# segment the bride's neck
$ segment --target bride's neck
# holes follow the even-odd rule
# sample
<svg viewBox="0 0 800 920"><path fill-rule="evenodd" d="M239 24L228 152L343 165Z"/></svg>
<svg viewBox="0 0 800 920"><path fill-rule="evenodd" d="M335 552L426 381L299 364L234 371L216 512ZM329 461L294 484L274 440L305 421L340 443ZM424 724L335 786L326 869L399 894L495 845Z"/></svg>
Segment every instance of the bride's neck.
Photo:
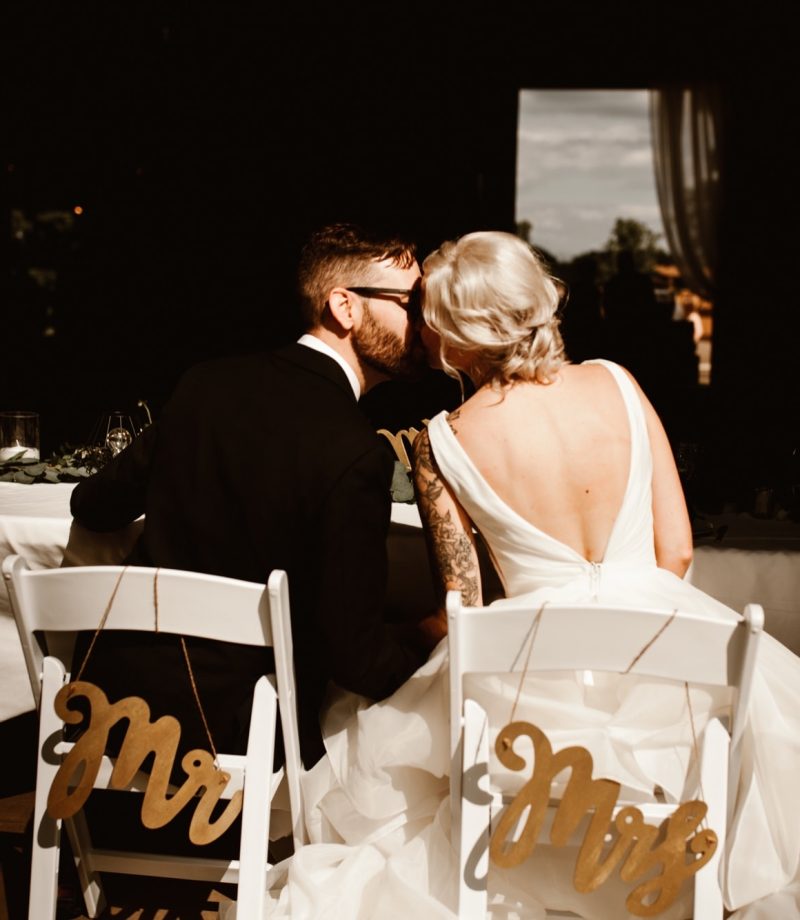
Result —
<svg viewBox="0 0 800 920"><path fill-rule="evenodd" d="M545 382L534 379L516 379L506 382L502 382L487 372L483 374L469 375L476 392L483 389L490 390L503 395L518 387L529 385L537 387L551 387L563 383L560 371L556 371L549 380Z"/></svg>
<svg viewBox="0 0 800 920"><path fill-rule="evenodd" d="M484 387L501 386L496 383L489 368L478 364L474 364L467 368L464 372L471 382L476 391Z"/></svg>

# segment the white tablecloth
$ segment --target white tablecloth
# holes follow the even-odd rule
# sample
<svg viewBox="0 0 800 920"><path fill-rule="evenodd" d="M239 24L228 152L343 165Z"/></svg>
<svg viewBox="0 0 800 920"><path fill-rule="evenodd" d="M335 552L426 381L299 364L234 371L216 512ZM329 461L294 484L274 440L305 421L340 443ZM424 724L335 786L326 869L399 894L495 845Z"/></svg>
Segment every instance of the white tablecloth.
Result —
<svg viewBox="0 0 800 920"><path fill-rule="evenodd" d="M737 527L730 527L731 540L698 547L689 577L693 584L740 612L748 602L757 601L765 608L767 630L796 653L800 655L800 544L791 526L774 539L737 537ZM93 534L71 523L68 500L74 485L65 484L24 485L0 482L0 562L11 553L23 554L34 567L45 568L68 564L117 564L126 554L142 525L136 524L116 534ZM388 545L389 561L388 607L401 619L430 612L435 604L426 551L416 505L394 504ZM29 682L5 590L0 590L0 721L34 708ZM760 528L759 522L745 522L750 530Z"/></svg>
<svg viewBox="0 0 800 920"><path fill-rule="evenodd" d="M796 654L800 656L800 549L758 548L727 547L723 545L695 547L693 566L687 576L691 583L733 609L741 612L747 602L759 602L764 608L766 630Z"/></svg>
<svg viewBox="0 0 800 920"><path fill-rule="evenodd" d="M50 484L39 486L0 483L0 563L9 554L22 554L35 568L52 568L61 564L70 529L69 498L73 486L66 484ZM33 708L33 697L5 587L0 594L0 719L11 718Z"/></svg>
<svg viewBox="0 0 800 920"><path fill-rule="evenodd" d="M72 523L69 506L73 484L52 484L30 485L0 483L0 565L7 555L16 554L24 556L33 568L58 568L64 561L72 565L99 564L116 564L126 555L141 527L138 523L113 534L93 534ZM34 703L15 624L11 613L7 593L4 586L0 591L0 722L33 709Z"/></svg>

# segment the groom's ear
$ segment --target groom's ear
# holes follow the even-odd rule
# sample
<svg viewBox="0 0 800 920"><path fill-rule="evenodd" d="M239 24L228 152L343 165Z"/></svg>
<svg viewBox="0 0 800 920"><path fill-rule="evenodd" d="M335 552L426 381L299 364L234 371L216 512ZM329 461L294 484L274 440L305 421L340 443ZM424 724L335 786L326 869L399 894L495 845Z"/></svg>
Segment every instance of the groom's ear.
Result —
<svg viewBox="0 0 800 920"><path fill-rule="evenodd" d="M338 287L331 290L328 299L328 305L331 316L340 327L346 332L350 331L355 325L360 314L360 308L353 293L342 287Z"/></svg>

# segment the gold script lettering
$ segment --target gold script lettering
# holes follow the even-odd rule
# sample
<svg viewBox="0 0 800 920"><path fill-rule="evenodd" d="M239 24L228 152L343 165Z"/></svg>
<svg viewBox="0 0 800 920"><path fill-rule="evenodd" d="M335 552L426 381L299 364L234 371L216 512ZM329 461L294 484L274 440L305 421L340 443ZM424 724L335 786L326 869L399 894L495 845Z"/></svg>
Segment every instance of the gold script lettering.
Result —
<svg viewBox="0 0 800 920"><path fill-rule="evenodd" d="M388 440L392 447L398 460L403 463L407 470L411 468L411 463L406 445L407 440L408 446L412 448L415 440L419 433L418 429L414 427L409 428L399 430L396 434L386 429L379 429L377 433L384 436ZM424 419L422 424L427 425L429 419Z"/></svg>
<svg viewBox="0 0 800 920"><path fill-rule="evenodd" d="M664 910L674 901L683 882L706 864L716 850L717 838L712 830L695 832L708 807L701 801L684 802L660 827L647 824L638 808L624 807L612 823L612 816L620 791L619 783L605 779L592 780L593 761L590 753L583 747L568 747L554 755L548 739L540 729L528 722L513 722L502 729L497 738L496 751L501 763L515 771L523 770L526 761L513 751L514 740L524 735L534 743L533 774L504 812L491 838L490 857L498 866L511 867L518 865L531 855L536 845L549 801L551 782L564 768L570 768L570 775L552 825L550 840L554 846L565 846L587 813L591 816L576 862L574 885L579 892L593 891L605 882L621 861L620 878L632 883L660 865L663 871L634 888L626 900L626 909L638 916L652 916ZM529 812L519 838L509 844L507 839L529 807ZM606 835L613 822L617 836L603 859ZM691 855L687 863L687 841Z"/></svg>
<svg viewBox="0 0 800 920"><path fill-rule="evenodd" d="M228 829L242 809L242 790L235 793L217 820L211 821L211 815L231 777L215 766L212 756L206 751L195 749L184 755L181 764L188 778L172 796L167 795L169 780L175 759L181 731L179 722L173 716L164 716L151 723L149 705L138 697L128 697L110 705L103 690L88 682L74 682L64 686L55 697L54 706L56 713L65 723L77 725L84 721L84 715L71 707L71 702L81 697L88 701L90 708L87 728L63 760L49 791L47 811L54 818L68 818L77 813L84 804L93 788L106 746L109 731L119 720L128 719L128 727L110 779L110 788L119 789L128 785L151 752L155 757L143 797L141 815L143 824L149 828L159 828L170 822L202 788L202 793L191 820L189 834L191 842L200 845L213 841Z"/></svg>

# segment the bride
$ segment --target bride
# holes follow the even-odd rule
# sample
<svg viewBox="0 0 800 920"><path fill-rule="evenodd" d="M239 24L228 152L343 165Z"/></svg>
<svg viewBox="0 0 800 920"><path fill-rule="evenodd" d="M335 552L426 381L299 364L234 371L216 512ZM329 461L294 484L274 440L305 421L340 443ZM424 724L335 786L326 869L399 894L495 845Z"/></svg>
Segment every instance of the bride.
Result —
<svg viewBox="0 0 800 920"><path fill-rule="evenodd" d="M446 244L425 260L423 282L427 345L445 371L469 375L476 391L455 413L437 415L415 443L415 481L419 508L440 590L459 589L468 605L483 603L475 531L482 536L508 598L566 603L587 602L704 611L726 618L739 616L682 580L692 558L691 530L672 453L659 419L633 378L619 366L600 360L573 366L566 361L558 328L558 290L528 245L508 233L479 232ZM426 664L389 699L374 705L350 693L333 692L323 725L327 755L304 779L310 844L271 871L272 916L300 918L453 918L458 868L449 842L447 660L444 640ZM736 920L799 917L800 798L794 790L800 764L800 669L794 655L765 635L754 687L744 766L726 856L724 897ZM527 680L517 711L544 729L557 749L577 740L592 752L595 773L649 793L658 784L674 799L684 798L692 742L683 691L665 682L612 675L570 673ZM598 920L625 918L625 891L607 884L589 896L574 892L569 852L541 849L519 870L489 869L490 916L539 918L548 906ZM508 687L499 675L474 686L496 731L507 718ZM725 700L693 686L690 698L697 731L725 706ZM660 917L676 920L688 916L686 903L676 903ZM436 637L445 637L444 614L428 621Z"/></svg>

